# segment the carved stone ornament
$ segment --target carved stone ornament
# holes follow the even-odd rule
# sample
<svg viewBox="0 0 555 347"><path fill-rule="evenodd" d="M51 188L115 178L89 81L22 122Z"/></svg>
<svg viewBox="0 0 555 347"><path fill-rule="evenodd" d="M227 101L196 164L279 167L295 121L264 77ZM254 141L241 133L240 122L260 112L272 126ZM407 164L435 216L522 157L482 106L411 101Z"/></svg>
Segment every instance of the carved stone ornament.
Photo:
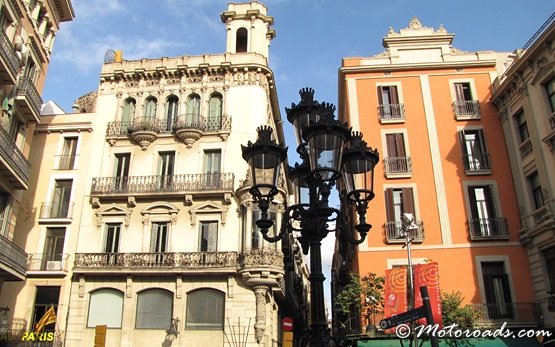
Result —
<svg viewBox="0 0 555 347"><path fill-rule="evenodd" d="M128 227L130 223L130 217L133 210L124 208L115 204L111 204L98 211L95 213L97 221L97 227L100 228L102 224L104 218L114 216L124 216L124 223L125 227Z"/></svg>
<svg viewBox="0 0 555 347"><path fill-rule="evenodd" d="M183 142L184 142L187 148L192 148L192 145L202 137L203 133L201 130L195 129L180 129L176 131L176 136Z"/></svg>
<svg viewBox="0 0 555 347"><path fill-rule="evenodd" d="M227 208L213 203L205 203L189 210L191 217L191 224L196 226L197 218L197 214L214 214L221 213L221 224L225 226L227 215Z"/></svg>
<svg viewBox="0 0 555 347"><path fill-rule="evenodd" d="M273 267L283 269L284 265L283 260L283 256L282 252L271 249L263 248L261 249L254 249L243 251L240 256L240 263L241 267Z"/></svg>
<svg viewBox="0 0 555 347"><path fill-rule="evenodd" d="M150 144L154 142L157 138L157 134L155 131L145 130L135 130L131 135L132 139L140 145L141 149L141 150L146 151L146 150Z"/></svg>
<svg viewBox="0 0 555 347"><path fill-rule="evenodd" d="M416 16L412 18L409 23L408 28L415 30L420 29L422 29L422 25L418 18Z"/></svg>

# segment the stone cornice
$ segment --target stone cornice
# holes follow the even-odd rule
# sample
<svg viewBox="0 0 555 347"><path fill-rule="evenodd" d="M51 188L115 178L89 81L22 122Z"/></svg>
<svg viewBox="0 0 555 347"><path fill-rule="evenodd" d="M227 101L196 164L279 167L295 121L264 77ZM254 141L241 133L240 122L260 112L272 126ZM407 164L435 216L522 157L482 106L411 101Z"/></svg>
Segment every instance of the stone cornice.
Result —
<svg viewBox="0 0 555 347"><path fill-rule="evenodd" d="M366 64L362 64L354 66L344 66L339 69L340 74L345 74L354 72L358 73L363 72L375 72L413 70L436 69L459 68L465 68L470 67L474 68L481 67L491 67L496 65L496 60L481 60L479 61L445 61L441 62L419 63L409 64L411 63L399 64L378 64L374 65ZM360 59L364 61L364 58Z"/></svg>
<svg viewBox="0 0 555 347"><path fill-rule="evenodd" d="M93 132L93 127L92 122L69 122L61 124L40 124L36 125L35 129L35 133L42 133L61 132L59 133L68 132L79 132L84 131Z"/></svg>

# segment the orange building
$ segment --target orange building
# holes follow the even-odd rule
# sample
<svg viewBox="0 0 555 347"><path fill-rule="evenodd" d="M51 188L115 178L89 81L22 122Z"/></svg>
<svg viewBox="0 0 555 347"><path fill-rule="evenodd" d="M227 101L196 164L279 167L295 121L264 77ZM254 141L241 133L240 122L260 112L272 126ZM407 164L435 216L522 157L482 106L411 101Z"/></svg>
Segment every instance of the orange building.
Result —
<svg viewBox="0 0 555 347"><path fill-rule="evenodd" d="M382 162L375 170L375 197L368 210L368 220L374 225L365 243L359 245L351 262L348 251L338 256L334 264L344 264L362 275L373 272L383 276L384 270L408 264L401 218L402 213L412 213L418 228L411 230L413 264L432 260L439 263L440 286L443 292L461 291L467 303L471 303L482 312L481 323L493 325L504 322L517 326L536 326L535 308L529 264L525 249L519 241L519 212L500 120L494 105L489 102L492 82L504 67L509 55L490 51L464 52L452 47L453 36L441 26L437 29L422 26L417 18L412 18L408 27L397 32L391 28L383 40L384 52L371 57L344 58L339 73L339 113L354 129L362 132L370 145L378 148Z"/></svg>

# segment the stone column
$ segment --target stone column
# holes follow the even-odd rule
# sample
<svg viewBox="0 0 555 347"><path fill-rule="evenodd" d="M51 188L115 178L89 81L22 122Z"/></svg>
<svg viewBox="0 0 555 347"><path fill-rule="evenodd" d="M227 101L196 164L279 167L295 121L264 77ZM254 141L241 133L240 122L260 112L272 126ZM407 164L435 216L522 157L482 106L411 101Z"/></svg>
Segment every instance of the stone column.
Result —
<svg viewBox="0 0 555 347"><path fill-rule="evenodd" d="M256 341L259 343L261 342L264 336L266 325L266 308L265 310L266 302L266 295L268 291L268 286L255 286L254 289L256 300L256 320L254 325Z"/></svg>

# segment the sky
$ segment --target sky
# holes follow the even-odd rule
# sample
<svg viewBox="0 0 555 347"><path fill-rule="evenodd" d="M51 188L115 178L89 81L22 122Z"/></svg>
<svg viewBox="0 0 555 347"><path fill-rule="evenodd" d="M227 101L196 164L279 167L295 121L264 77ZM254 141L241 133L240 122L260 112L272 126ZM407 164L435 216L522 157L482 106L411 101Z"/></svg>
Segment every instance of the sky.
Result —
<svg viewBox="0 0 555 347"><path fill-rule="evenodd" d="M314 87L316 100L337 104L338 71L343 57L371 56L383 52L382 39L391 27L396 31L407 27L411 18L416 16L424 26L437 29L442 23L448 32L456 34L452 46L465 51L488 50L510 52L523 46L555 10L555 0L466 0L462 1L446 0L265 0L269 15L274 16L274 27L277 35L271 43L269 61L275 77L282 117L286 119L284 108L299 101L298 91L305 87ZM76 19L62 24L56 37L43 95L43 101L53 100L68 113L75 99L98 88L100 71L107 49L122 50L124 59L128 60L212 53L216 54L225 52L226 36L225 26L220 19L220 13L226 10L228 1L217 0L72 0ZM333 250L333 238L330 234L324 241L323 252L326 256L323 267L327 278L331 268L330 255ZM291 126L286 122L286 139L292 154L296 145ZM371 147L373 140L365 139ZM290 165L296 160L289 158Z"/></svg>

